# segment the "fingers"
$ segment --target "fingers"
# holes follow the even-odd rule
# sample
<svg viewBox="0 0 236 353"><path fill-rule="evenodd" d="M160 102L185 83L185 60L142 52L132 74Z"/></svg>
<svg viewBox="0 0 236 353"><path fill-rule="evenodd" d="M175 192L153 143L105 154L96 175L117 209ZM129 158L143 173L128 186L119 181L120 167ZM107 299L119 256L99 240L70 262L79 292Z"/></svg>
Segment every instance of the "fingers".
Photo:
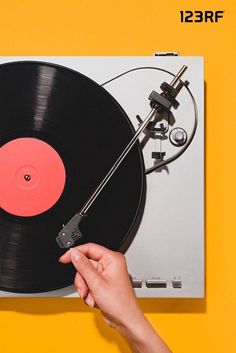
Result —
<svg viewBox="0 0 236 353"><path fill-rule="evenodd" d="M89 292L85 300L84 301L88 306L93 307L91 308L97 307L97 306L93 297L91 293Z"/></svg>
<svg viewBox="0 0 236 353"><path fill-rule="evenodd" d="M108 254L112 253L112 251L100 245L93 243L86 243L88 244L84 244L78 247L79 251L83 252L83 254L92 259L97 261L101 259L104 256Z"/></svg>
<svg viewBox="0 0 236 353"><path fill-rule="evenodd" d="M102 279L100 275L88 258L82 253L75 248L73 248L70 252L70 258L73 264L77 271L81 276L84 280L89 288L90 291L93 291L98 284L98 283L102 281Z"/></svg>
<svg viewBox="0 0 236 353"><path fill-rule="evenodd" d="M75 276L74 284L76 289L79 294L82 300L88 296L89 291L88 287L86 283L80 274L77 272Z"/></svg>
<svg viewBox="0 0 236 353"><path fill-rule="evenodd" d="M89 306L93 308L98 308L94 299L87 285L79 273L77 272L75 277L74 284L77 291L81 299Z"/></svg>
<svg viewBox="0 0 236 353"><path fill-rule="evenodd" d="M85 255L93 260L99 261L103 256L114 253L114 252L100 245L92 243L88 243L76 247L76 249L77 249ZM65 254L60 257L59 261L63 263L69 263L70 261L70 250L68 250Z"/></svg>
<svg viewBox="0 0 236 353"><path fill-rule="evenodd" d="M103 261L99 262L101 261L97 261L90 259L89 260L96 270L100 273L102 273L104 270L102 262Z"/></svg>

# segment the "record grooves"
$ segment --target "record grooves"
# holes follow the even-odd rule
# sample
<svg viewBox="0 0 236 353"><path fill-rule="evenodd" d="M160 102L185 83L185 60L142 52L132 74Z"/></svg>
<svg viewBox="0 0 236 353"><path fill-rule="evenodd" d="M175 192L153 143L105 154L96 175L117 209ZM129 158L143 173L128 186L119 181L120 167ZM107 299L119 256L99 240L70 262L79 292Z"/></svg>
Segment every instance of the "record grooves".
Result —
<svg viewBox="0 0 236 353"><path fill-rule="evenodd" d="M7 199L5 189L0 195L0 286L1 290L23 293L45 292L61 288L73 283L74 273L72 266L63 266L57 262L62 252L55 240L57 234L61 227L83 204L100 182L134 134L133 128L125 112L108 92L86 76L65 67L41 62L16 62L0 65L0 147L0 183L10 190ZM89 215L81 224L82 237L79 243L84 243L92 241L117 250L129 242L142 214L142 205L145 200L145 182L143 156L140 147L137 143L91 208ZM31 141L29 157L23 151L8 157L4 152L9 144L18 141ZM23 212L21 204L27 201L31 207ZM21 193L22 183L24 188L28 188L32 193ZM16 172L10 174L9 164ZM40 145L40 150L34 149L34 145ZM35 187L35 193L29 186ZM33 158L27 164L27 159ZM7 179L12 174L11 181ZM44 150L43 145L49 146ZM13 185L16 189L13 194ZM34 180L38 183L36 188ZM50 199L47 204L46 198Z"/></svg>

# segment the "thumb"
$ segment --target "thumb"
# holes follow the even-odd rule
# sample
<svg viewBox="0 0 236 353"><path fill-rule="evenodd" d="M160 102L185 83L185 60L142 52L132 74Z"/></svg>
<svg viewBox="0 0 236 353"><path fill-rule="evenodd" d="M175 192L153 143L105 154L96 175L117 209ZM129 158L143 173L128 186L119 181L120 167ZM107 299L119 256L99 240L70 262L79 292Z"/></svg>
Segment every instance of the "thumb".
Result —
<svg viewBox="0 0 236 353"><path fill-rule="evenodd" d="M72 248L70 252L70 257L72 262L74 266L78 272L83 278L87 284L90 290L93 290L98 283L98 281L101 281L101 278L98 272L94 267L89 260L83 253L79 252L76 248Z"/></svg>

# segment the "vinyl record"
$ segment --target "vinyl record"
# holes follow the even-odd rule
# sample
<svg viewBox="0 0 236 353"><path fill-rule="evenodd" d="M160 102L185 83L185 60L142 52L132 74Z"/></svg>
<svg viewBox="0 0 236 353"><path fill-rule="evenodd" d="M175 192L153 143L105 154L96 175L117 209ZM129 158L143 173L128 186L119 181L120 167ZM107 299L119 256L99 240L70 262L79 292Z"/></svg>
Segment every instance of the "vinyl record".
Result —
<svg viewBox="0 0 236 353"><path fill-rule="evenodd" d="M133 128L125 112L108 92L86 76L64 67L48 63L28 62L16 62L0 65L0 223L0 289L13 292L26 293L44 292L62 288L73 283L74 273L73 265L62 265L57 262L63 252L55 241L56 237L61 228L81 207L106 174L134 134ZM79 226L83 236L77 243L95 242L118 251L123 245L129 242L140 219L145 198L145 184L144 167L141 149L137 143L97 199Z"/></svg>

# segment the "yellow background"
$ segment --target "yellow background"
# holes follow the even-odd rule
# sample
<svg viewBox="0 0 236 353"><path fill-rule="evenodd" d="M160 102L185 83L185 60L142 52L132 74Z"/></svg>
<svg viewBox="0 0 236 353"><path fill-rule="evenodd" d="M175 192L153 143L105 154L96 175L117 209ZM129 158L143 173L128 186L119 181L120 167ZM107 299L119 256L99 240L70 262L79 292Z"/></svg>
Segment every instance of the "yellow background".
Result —
<svg viewBox="0 0 236 353"><path fill-rule="evenodd" d="M236 157L235 68L236 5L234 1L199 1L125 0L115 1L109 0L53 1L5 0L0 2L0 55L150 55L156 51L178 51L183 55L203 55L205 59L206 105L206 274L207 282L206 299L164 299L140 300L142 308L149 319L168 343L175 353L236 353L236 348L236 266L235 262L236 242L236 216L235 212L236 192L235 186L236 174L235 155ZM95 313L83 305L79 299L0 299L0 353L58 352L109 353L125 352L129 351L124 340L104 324L99 313ZM180 23L179 10L225 10L224 17L217 23Z"/></svg>

